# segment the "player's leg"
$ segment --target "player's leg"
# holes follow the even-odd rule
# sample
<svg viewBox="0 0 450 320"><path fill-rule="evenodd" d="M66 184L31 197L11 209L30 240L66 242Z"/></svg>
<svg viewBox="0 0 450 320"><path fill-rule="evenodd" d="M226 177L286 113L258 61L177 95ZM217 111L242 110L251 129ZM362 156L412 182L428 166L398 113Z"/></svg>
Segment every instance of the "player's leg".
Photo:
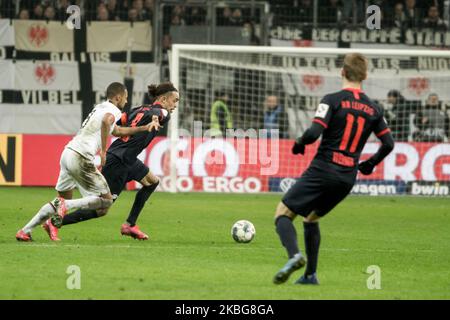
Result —
<svg viewBox="0 0 450 320"><path fill-rule="evenodd" d="M322 188L324 191L318 200L315 210L303 220L304 232L305 249L307 256L307 266L304 275L295 282L298 284L319 284L317 277L317 271L319 252L321 237L319 224L319 220L332 210L336 206L349 194L353 186L353 185L347 183L335 181L324 181Z"/></svg>
<svg viewBox="0 0 450 320"><path fill-rule="evenodd" d="M58 212L58 209L61 204L61 198L58 197L41 207L39 211L35 215L16 235L16 239L20 241L31 241L31 234L32 230L43 223ZM56 236L53 240L58 240Z"/></svg>
<svg viewBox="0 0 450 320"><path fill-rule="evenodd" d="M285 282L289 277L292 272L301 268L306 264L306 260L303 256L298 248L296 231L293 222L296 215L307 216L312 210L318 197L320 196L321 192L318 178L308 170L290 189L285 195L277 208L275 219L276 230L280 238L281 242L286 249L289 259L285 266L278 271L273 280L274 284L279 284Z"/></svg>
<svg viewBox="0 0 450 320"><path fill-rule="evenodd" d="M287 252L289 258L287 262L274 276L273 281L276 284L280 284L285 282L293 272L303 267L306 263L305 259L298 248L297 237L295 226L293 224L296 214L289 209L283 202L280 202L277 207L275 215L276 232L278 233L280 240Z"/></svg>
<svg viewBox="0 0 450 320"><path fill-rule="evenodd" d="M148 240L148 235L141 231L136 224L138 218L146 202L159 185L159 179L149 171L148 167L144 165L141 161L137 160L136 162L130 170L128 180L133 180L138 181L142 184L142 188L136 193L135 199L132 208L126 221L121 228L122 235L128 235L136 239L143 240Z"/></svg>
<svg viewBox="0 0 450 320"><path fill-rule="evenodd" d="M113 201L115 201L120 194L123 189L125 185L127 176L127 172L121 164L112 156L108 155L105 166L102 169L102 174L106 180L109 187L110 191L113 196ZM71 213L64 216L61 227L67 225L74 224L86 221L103 216L107 213L102 210L86 209L78 209Z"/></svg>
<svg viewBox="0 0 450 320"><path fill-rule="evenodd" d="M138 181L142 184L142 187L136 194L135 200L133 204L132 208L127 219L127 223L131 226L134 226L136 223L140 213L142 210L146 202L159 185L159 179L149 171L143 178Z"/></svg>
<svg viewBox="0 0 450 320"><path fill-rule="evenodd" d="M275 221L276 231L279 237L282 244L285 248L288 254L288 258L292 258L296 254L300 252L298 247L296 230L293 221L296 217L296 214L291 211L283 202L280 202L277 207L275 215Z"/></svg>
<svg viewBox="0 0 450 320"><path fill-rule="evenodd" d="M47 219L42 225L43 229L45 230L49 237L52 241L60 241L60 239L58 236L58 228L57 228L52 224L51 219ZM70 191L58 191L58 196L59 198L63 198L65 200L69 200L73 198L73 190L68 190Z"/></svg>
<svg viewBox="0 0 450 320"><path fill-rule="evenodd" d="M78 199L63 200L64 212L52 217L51 223L57 228L61 227L64 219L65 213L73 209L84 209L97 210L98 215L104 215L112 204L113 202L113 198L110 192L109 188L105 179L95 166L93 162L86 159L74 151L66 149L63 153L62 162L72 178L83 197Z"/></svg>
<svg viewBox="0 0 450 320"><path fill-rule="evenodd" d="M322 218L315 213L317 212L313 212L303 219L304 237L305 248L307 259L307 264L306 269L304 274L301 278L296 281L296 283L301 284L319 284L316 274L318 261L319 250L321 237L320 232L319 223L319 219Z"/></svg>
<svg viewBox="0 0 450 320"><path fill-rule="evenodd" d="M62 209L63 211L64 204L61 200L62 198L58 196L58 197L41 207L39 211L35 215L22 229L18 231L16 235L16 239L20 241L31 241L31 233L34 228L41 224ZM61 156L60 167L60 171L57 183L55 188L60 196L62 194L72 197L72 192L76 185L73 179L70 174L66 169L64 151Z"/></svg>

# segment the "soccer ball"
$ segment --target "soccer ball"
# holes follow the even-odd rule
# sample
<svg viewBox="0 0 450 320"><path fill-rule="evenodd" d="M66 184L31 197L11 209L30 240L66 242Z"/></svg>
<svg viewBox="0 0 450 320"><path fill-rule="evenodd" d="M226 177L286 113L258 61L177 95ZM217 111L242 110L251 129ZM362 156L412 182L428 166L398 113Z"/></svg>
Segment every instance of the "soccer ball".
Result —
<svg viewBox="0 0 450 320"><path fill-rule="evenodd" d="M238 220L233 226L231 230L231 234L234 240L239 243L247 243L251 242L254 237L256 232L255 229L254 225L249 221L245 220Z"/></svg>

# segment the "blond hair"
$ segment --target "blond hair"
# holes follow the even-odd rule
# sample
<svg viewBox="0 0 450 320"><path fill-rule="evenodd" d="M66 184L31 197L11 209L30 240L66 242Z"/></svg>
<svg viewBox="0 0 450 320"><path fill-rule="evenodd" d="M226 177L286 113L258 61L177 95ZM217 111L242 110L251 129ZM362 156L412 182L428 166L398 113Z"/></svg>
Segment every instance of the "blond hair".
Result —
<svg viewBox="0 0 450 320"><path fill-rule="evenodd" d="M355 82L361 82L366 79L367 76L368 62L367 58L363 55L359 53L350 53L345 56L343 64L343 68L345 77L348 81Z"/></svg>

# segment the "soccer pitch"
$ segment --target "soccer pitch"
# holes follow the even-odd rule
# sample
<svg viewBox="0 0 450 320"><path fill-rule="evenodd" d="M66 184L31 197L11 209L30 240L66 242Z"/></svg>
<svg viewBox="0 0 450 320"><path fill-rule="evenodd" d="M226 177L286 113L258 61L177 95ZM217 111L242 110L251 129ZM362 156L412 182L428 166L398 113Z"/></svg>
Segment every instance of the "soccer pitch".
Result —
<svg viewBox="0 0 450 320"><path fill-rule="evenodd" d="M52 243L41 228L34 230L32 243L19 243L14 238L16 231L25 224L44 203L52 199L56 192L51 188L13 188L1 187L0 192L0 299L9 299L231 299L450 299L450 198L375 197L349 197L320 222L322 237L318 274L321 284L315 287L292 284L303 272L297 271L284 285L272 285L272 276L286 261L286 254L274 230L273 212L282 195L180 194L155 193L145 207L138 222L142 230L149 233L151 240L142 242L120 235L120 226L125 219L134 198L134 192L124 192L106 217L65 227L60 231L61 243ZM235 244L230 234L231 224L240 219L250 220L256 226L256 238L249 244ZM66 271L70 265L79 266L81 273L81 289L69 290L65 285L70 275ZM377 265L381 271L381 289L368 289L367 283L372 274L367 274L367 267ZM295 223L298 233L300 247L304 253L302 224L299 218Z"/></svg>

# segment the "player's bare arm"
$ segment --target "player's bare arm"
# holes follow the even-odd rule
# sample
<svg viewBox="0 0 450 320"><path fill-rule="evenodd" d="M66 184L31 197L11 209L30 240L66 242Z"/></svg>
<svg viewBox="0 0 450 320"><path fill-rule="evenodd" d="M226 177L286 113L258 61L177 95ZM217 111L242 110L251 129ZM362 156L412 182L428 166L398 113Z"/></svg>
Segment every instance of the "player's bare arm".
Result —
<svg viewBox="0 0 450 320"><path fill-rule="evenodd" d="M101 149L100 153L101 161L101 166L104 166L106 162L106 150L107 140L111 127L111 126L114 122L114 117L112 114L108 113L103 117L101 127Z"/></svg>
<svg viewBox="0 0 450 320"><path fill-rule="evenodd" d="M157 131L162 127L159 123L159 120L157 116L154 116L149 124L143 126L133 127L124 127L116 125L111 134L117 137L131 136L141 132L145 132L146 131L151 132L155 130ZM113 117L112 120L114 120Z"/></svg>

